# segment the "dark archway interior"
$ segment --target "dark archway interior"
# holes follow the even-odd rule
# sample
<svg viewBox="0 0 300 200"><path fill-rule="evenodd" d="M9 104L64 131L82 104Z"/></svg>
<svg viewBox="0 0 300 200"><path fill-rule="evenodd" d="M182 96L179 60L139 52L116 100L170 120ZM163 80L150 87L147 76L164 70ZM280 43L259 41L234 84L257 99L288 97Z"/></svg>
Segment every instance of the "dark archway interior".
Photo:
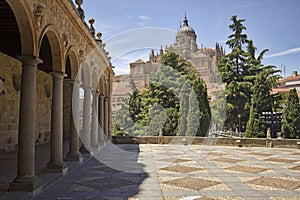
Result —
<svg viewBox="0 0 300 200"><path fill-rule="evenodd" d="M65 78L70 79L71 79L71 64L69 56L67 58L65 70L66 76Z"/></svg>
<svg viewBox="0 0 300 200"><path fill-rule="evenodd" d="M8 3L4 0L0 0L0 51L8 55L16 58L17 56L21 56L21 42L19 30L17 22L13 12L10 7Z"/></svg>
<svg viewBox="0 0 300 200"><path fill-rule="evenodd" d="M51 47L47 36L45 35L42 41L41 47L40 50L39 56L43 61L43 63L38 65L38 68L43 71L48 73L51 72L52 72L52 58Z"/></svg>

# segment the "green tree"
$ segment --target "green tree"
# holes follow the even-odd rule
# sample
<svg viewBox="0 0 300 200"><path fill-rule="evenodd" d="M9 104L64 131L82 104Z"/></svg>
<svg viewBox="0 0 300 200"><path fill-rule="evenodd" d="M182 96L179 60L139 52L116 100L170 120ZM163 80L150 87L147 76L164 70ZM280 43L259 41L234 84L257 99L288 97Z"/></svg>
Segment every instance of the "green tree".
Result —
<svg viewBox="0 0 300 200"><path fill-rule="evenodd" d="M216 129L218 132L219 128L223 127L226 116L226 105L225 92L223 91L215 91L212 95L216 98L212 101L211 102L210 106L211 110L211 119L212 123L216 126Z"/></svg>
<svg viewBox="0 0 300 200"><path fill-rule="evenodd" d="M218 64L219 71L224 83L227 85L225 91L226 95L227 107L226 111L227 117L225 123L225 127L232 129L237 129L239 124L239 120L238 116L241 116L242 127L245 127L247 121L249 116L250 100L250 93L251 81L244 78L250 75L250 67L247 63L247 57L249 54L242 48L248 43L247 35L242 32L247 28L242 24L246 19L237 19L237 16L233 16L231 19L233 23L228 27L234 32L228 37L228 41L226 43L232 50L229 54L225 55Z"/></svg>
<svg viewBox="0 0 300 200"><path fill-rule="evenodd" d="M271 98L270 89L267 84L264 83L267 81L267 77L265 77L265 73L260 73L257 77L253 89L253 93L250 111L250 117L248 123L247 122L246 135L248 137L265 137L267 127L266 127L263 119L262 118L262 112L272 112L272 105L270 104L266 104L266 102L272 102Z"/></svg>
<svg viewBox="0 0 300 200"><path fill-rule="evenodd" d="M160 84L156 83L150 83L148 89L149 90L144 91L141 97L141 111L138 115L138 124L143 127L148 127L146 132L151 135L158 135L160 129L162 129L164 135L171 135L175 133L178 125L178 123L173 124L172 119L173 116L177 121L178 119L177 115L173 113L174 111L178 112L179 107L177 98L172 90Z"/></svg>
<svg viewBox="0 0 300 200"><path fill-rule="evenodd" d="M189 136L196 136L198 131L199 123L199 115L200 117L199 105L197 99L197 94L192 90L190 94L189 107L187 121L187 130L186 135Z"/></svg>
<svg viewBox="0 0 300 200"><path fill-rule="evenodd" d="M191 90L190 90L188 82L185 82L181 90L180 105L180 122L178 134L179 135L183 136L186 135L187 127L187 122L189 107L189 97Z"/></svg>
<svg viewBox="0 0 300 200"><path fill-rule="evenodd" d="M195 92L198 104L199 114L199 119L198 128L196 136L206 136L207 133L209 129L211 117L211 111L207 96L207 90L204 82L203 79L202 79L198 77L197 79L196 77L193 83L193 91ZM194 108L190 107L189 106L189 110L191 110Z"/></svg>
<svg viewBox="0 0 300 200"><path fill-rule="evenodd" d="M128 111L129 110L129 106L127 101L124 101L122 105L121 109L120 109L114 113L114 120L113 129L114 135L132 135L132 128L134 125L134 123Z"/></svg>
<svg viewBox="0 0 300 200"><path fill-rule="evenodd" d="M299 100L296 89L295 88L290 90L287 101L286 106L284 109L283 117L282 132L284 137L287 138L300 138L300 107Z"/></svg>
<svg viewBox="0 0 300 200"><path fill-rule="evenodd" d="M225 128L236 129L239 127L239 119L241 122L241 131L244 131L248 125L248 135L251 136L253 131L250 130L250 124L254 123L254 118L256 112L261 115L259 111L255 107L257 103L251 102L251 98L258 98L260 94L252 94L259 90L261 86L267 94L268 98L261 98L259 103L264 105L259 107L260 110L269 110L264 107L273 105L273 97L268 94L272 87L275 86L279 77L277 73L280 72L273 66L264 66L262 63L263 56L268 49L263 50L257 57L255 57L257 49L254 45L252 40L248 40L247 35L242 32L247 28L243 25L244 19L237 19L237 16L233 16L231 19L233 23L229 27L234 33L229 36L226 43L232 50L229 54L225 55L221 60L218 65L221 77L226 85L226 89L225 89L227 105L226 113L227 115L225 123ZM254 85L256 81L266 81L263 86ZM247 125L248 119L249 121L250 109L252 113L251 123Z"/></svg>

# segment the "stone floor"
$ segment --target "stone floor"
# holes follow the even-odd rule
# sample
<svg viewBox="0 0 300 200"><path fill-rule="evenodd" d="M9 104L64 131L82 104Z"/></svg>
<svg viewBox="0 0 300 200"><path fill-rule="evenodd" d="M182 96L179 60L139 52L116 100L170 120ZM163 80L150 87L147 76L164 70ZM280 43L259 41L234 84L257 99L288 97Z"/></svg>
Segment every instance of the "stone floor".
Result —
<svg viewBox="0 0 300 200"><path fill-rule="evenodd" d="M143 145L108 145L92 158L88 160L83 164L75 168L62 178L56 181L45 191L33 199L39 200L50 199L84 199L135 200L139 199L154 200L173 200L232 199L244 199L255 200L262 199L277 200L281 199L292 200L300 199L300 149L288 149L237 147L209 146L191 145L193 146L141 144ZM9 195L10 199L13 199L13 195Z"/></svg>
<svg viewBox="0 0 300 200"><path fill-rule="evenodd" d="M0 161L1 159L0 166L0 196L4 194L7 190L10 184L16 176L17 172L17 151L6 152L2 151L0 153ZM36 145L35 152L35 171L37 176L41 176L44 172L45 167L49 161L50 159L50 147L49 143L45 143L45 144ZM67 153L69 148L69 141L65 140L63 144L63 151L64 157Z"/></svg>

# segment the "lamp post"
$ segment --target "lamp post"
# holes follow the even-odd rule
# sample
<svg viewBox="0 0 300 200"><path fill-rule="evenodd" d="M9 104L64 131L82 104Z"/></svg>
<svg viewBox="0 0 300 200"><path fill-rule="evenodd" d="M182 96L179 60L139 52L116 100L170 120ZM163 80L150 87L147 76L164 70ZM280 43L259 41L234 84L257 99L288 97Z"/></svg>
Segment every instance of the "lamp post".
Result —
<svg viewBox="0 0 300 200"><path fill-rule="evenodd" d="M242 137L241 132L241 114L238 114L239 124L239 128L238 126L239 132L240 137Z"/></svg>

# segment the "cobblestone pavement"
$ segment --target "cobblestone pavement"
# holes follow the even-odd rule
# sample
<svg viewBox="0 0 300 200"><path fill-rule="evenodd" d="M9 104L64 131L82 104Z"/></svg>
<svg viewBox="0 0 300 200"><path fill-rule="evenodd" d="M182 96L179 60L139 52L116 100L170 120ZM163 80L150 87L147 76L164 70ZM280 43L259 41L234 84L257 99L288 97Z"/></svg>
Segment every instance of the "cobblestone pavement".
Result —
<svg viewBox="0 0 300 200"><path fill-rule="evenodd" d="M69 174L57 181L48 189L34 198L35 200L46 199L98 199L121 200L125 199L134 200L138 199L155 200L191 200L214 199L244 199L257 200L262 199L275 200L284 199L282 200L300 199L300 149L277 149L273 148L247 147L202 146L198 145L187 146L181 145L164 145L142 144L140 145L109 145L98 154L87 162L73 170Z"/></svg>

